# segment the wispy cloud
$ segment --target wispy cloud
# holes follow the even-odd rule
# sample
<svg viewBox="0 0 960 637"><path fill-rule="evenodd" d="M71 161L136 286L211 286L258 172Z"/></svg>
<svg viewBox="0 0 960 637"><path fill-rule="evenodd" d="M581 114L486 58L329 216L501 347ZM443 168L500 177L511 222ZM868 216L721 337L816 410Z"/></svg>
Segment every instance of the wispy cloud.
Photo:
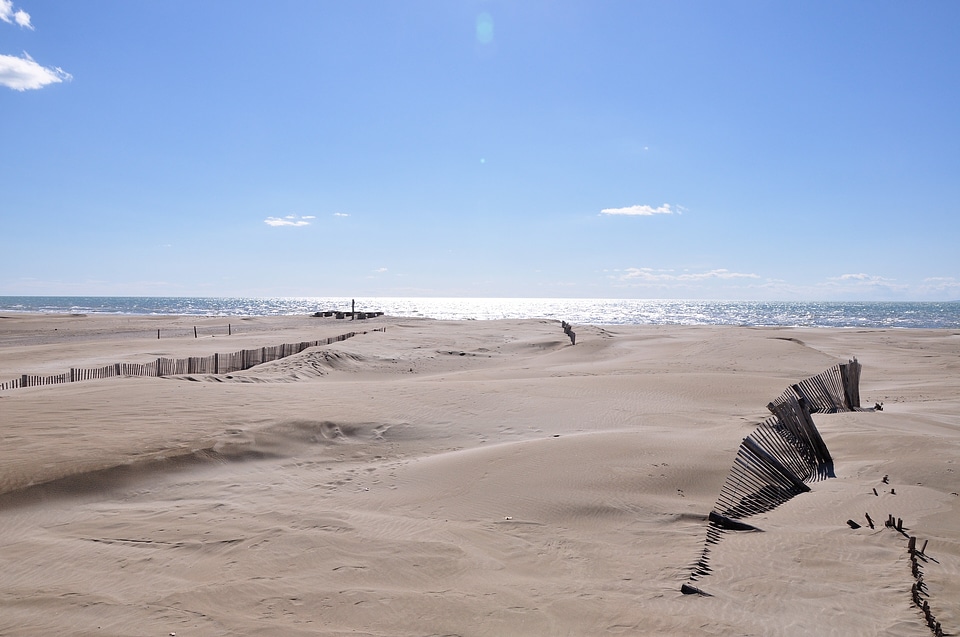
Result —
<svg viewBox="0 0 960 637"><path fill-rule="evenodd" d="M301 227L309 225L315 216L310 215L304 216L288 215L284 217L269 217L264 220L265 224L275 227L287 226L294 227Z"/></svg>
<svg viewBox="0 0 960 637"><path fill-rule="evenodd" d="M932 295L939 295L948 294L952 298L957 298L960 293L960 281L954 277L928 277L923 280L921 290L927 294Z"/></svg>
<svg viewBox="0 0 960 637"><path fill-rule="evenodd" d="M72 76L58 67L45 67L34 61L25 51L20 57L9 55L0 55L0 85L19 91L39 89L47 85L71 80ZM25 29L34 30L30 14L22 9L14 10L13 0L0 0L0 21L10 24L15 24Z"/></svg>
<svg viewBox="0 0 960 637"><path fill-rule="evenodd" d="M336 212L332 214L335 217L349 217L350 215L348 213Z"/></svg>
<svg viewBox="0 0 960 637"><path fill-rule="evenodd" d="M21 9L14 11L12 0L0 0L0 21L11 24L15 23L21 27L33 30L34 28L31 23L31 19L28 13Z"/></svg>
<svg viewBox="0 0 960 637"><path fill-rule="evenodd" d="M72 76L58 67L53 68L43 67L32 59L28 54L24 53L22 57L0 55L0 85L16 90L21 91L32 89L38 89L50 84L71 80Z"/></svg>
<svg viewBox="0 0 960 637"><path fill-rule="evenodd" d="M388 268L384 267L381 267L374 270L375 273L384 273L388 271Z"/></svg>
<svg viewBox="0 0 960 637"><path fill-rule="evenodd" d="M870 287L885 287L894 288L900 286L896 282L896 280L874 275L870 275L865 273L850 273L834 277L828 277L825 286L847 286Z"/></svg>
<svg viewBox="0 0 960 637"><path fill-rule="evenodd" d="M873 297L877 295L887 296L909 294L911 286L893 279L864 273L850 273L832 277L827 277L826 281L819 283L819 287L833 295L840 294L847 296L854 295L858 296L869 295Z"/></svg>
<svg viewBox="0 0 960 637"><path fill-rule="evenodd" d="M928 277L923 280L924 284L932 286L936 286L955 287L960 286L960 282L954 277Z"/></svg>
<svg viewBox="0 0 960 637"><path fill-rule="evenodd" d="M690 272L676 273L670 270L656 270L652 268L627 268L620 273L617 278L622 281L657 283L671 283L694 282L714 280L749 279L761 279L758 274L732 272L726 269L718 269L702 272Z"/></svg>
<svg viewBox="0 0 960 637"><path fill-rule="evenodd" d="M619 208L609 208L600 210L602 215L642 216L650 216L662 214L682 214L683 207L677 206L675 210L670 204L665 203L655 208L649 205L636 205Z"/></svg>
<svg viewBox="0 0 960 637"><path fill-rule="evenodd" d="M863 273L852 273L850 274L844 274L837 277L828 277L828 280L837 281L846 281L875 282L889 281L889 280L879 276L870 275Z"/></svg>

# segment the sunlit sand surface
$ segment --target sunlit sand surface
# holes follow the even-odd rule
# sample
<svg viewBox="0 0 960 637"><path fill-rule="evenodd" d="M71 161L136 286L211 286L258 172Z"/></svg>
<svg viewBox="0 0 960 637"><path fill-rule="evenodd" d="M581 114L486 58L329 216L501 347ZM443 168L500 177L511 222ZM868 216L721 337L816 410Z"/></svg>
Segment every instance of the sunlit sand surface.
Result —
<svg viewBox="0 0 960 637"><path fill-rule="evenodd" d="M353 322L309 317L207 318L6 315L0 319L0 381L115 363L207 355L367 331L352 338L227 375L116 378L0 391L0 635L694 635L932 635L914 600L907 534L927 543L922 570L927 602L946 633L960 632L960 349L960 333L949 331L575 325L577 344L573 347L556 320L454 321L384 318ZM710 597L680 594L705 545L707 521L742 440L770 415L765 406L788 386L855 356L863 365L860 390L864 407L883 402L883 411L814 415L814 420L835 462L836 478L811 483L812 490L748 521L762 533L727 533L711 552L711 572L696 582ZM890 514L902 520L905 534L882 524Z"/></svg>

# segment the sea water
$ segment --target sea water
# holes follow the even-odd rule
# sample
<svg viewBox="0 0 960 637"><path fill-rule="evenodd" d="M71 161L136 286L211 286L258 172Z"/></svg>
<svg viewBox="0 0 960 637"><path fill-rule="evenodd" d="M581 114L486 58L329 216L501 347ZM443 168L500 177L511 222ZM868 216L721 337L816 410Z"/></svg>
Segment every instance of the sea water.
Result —
<svg viewBox="0 0 960 637"><path fill-rule="evenodd" d="M898 328L943 328L960 329L960 302L777 302L627 299L491 298L406 298L372 297L354 299L339 297L288 297L266 298L240 297L66 297L0 296L0 311L39 313L98 313L144 315L253 316L303 315L325 310L349 311L354 304L357 311L380 311L392 316L463 320L542 318L564 320L571 323L605 325L628 324Z"/></svg>

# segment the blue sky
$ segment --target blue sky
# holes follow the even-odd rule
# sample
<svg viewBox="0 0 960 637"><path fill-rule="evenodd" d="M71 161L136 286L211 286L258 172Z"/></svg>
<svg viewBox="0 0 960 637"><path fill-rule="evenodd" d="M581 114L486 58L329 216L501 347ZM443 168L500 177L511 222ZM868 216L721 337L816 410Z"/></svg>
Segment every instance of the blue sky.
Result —
<svg viewBox="0 0 960 637"><path fill-rule="evenodd" d="M0 295L335 296L485 296L811 300L947 300L960 298L960 38L960 3L952 1L721 1L717 2L411 1L328 2L0 0Z"/></svg>

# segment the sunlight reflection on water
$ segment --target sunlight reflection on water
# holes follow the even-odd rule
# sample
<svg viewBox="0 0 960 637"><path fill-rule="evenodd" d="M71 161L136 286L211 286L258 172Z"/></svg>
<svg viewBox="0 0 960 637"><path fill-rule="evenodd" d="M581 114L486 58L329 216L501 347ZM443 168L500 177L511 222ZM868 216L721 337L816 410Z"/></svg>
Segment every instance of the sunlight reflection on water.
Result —
<svg viewBox="0 0 960 637"><path fill-rule="evenodd" d="M753 326L960 328L960 303L916 302L787 302L605 299L494 298L408 298L369 297L356 299L357 311L382 311L388 315L457 320L479 320L533 318L554 319L583 324L740 325ZM258 316L311 314L319 310L350 310L352 299L340 297L287 297L267 298L245 297L204 298L196 297L0 297L0 311L55 313L87 313Z"/></svg>

